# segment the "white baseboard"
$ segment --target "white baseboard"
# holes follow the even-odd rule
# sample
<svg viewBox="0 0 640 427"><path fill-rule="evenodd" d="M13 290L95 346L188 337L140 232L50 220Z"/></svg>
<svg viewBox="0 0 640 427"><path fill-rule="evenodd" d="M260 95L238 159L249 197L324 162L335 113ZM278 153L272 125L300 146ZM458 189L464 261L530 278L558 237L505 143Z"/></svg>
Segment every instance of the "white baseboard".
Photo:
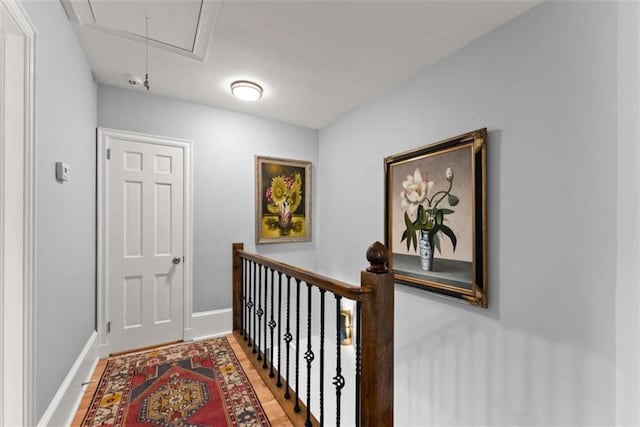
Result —
<svg viewBox="0 0 640 427"><path fill-rule="evenodd" d="M194 313L192 316L192 335L194 340L204 339L229 334L232 329L232 309L226 309L218 310Z"/></svg>
<svg viewBox="0 0 640 427"><path fill-rule="evenodd" d="M96 343L97 333L94 331L70 370L42 417L38 423L38 427L43 426L66 426L70 425L83 397L85 388L81 383L89 382L97 364L98 360L95 344Z"/></svg>

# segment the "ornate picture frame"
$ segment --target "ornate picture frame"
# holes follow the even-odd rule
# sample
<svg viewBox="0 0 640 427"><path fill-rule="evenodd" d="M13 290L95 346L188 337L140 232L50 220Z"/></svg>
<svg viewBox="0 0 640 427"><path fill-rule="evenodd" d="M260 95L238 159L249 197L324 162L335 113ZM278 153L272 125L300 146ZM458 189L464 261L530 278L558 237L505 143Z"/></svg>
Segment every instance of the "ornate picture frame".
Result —
<svg viewBox="0 0 640 427"><path fill-rule="evenodd" d="M259 156L255 156L255 174L256 180L255 197L256 209L255 232L256 244L298 242L312 241L311 182L311 161L306 161Z"/></svg>
<svg viewBox="0 0 640 427"><path fill-rule="evenodd" d="M458 299L487 309L487 182L486 178L487 132L484 128L388 157L384 159L385 175L385 242L389 252L389 267L394 271L397 283L413 286Z"/></svg>

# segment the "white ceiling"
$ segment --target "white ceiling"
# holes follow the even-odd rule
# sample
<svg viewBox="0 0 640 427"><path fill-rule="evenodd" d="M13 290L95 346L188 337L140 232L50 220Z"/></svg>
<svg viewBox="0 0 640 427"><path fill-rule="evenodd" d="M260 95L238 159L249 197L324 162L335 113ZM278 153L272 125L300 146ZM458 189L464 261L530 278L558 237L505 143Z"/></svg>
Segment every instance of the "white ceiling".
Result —
<svg viewBox="0 0 640 427"><path fill-rule="evenodd" d="M496 27L534 6L539 1L302 1L120 0L62 0L78 34L98 82L108 85L127 87L122 75L131 74L145 77L145 16L149 16L149 70L152 93L206 104L319 129L343 114L457 50ZM253 80L265 88L264 98L254 103L247 103L230 96L229 83L240 79Z"/></svg>

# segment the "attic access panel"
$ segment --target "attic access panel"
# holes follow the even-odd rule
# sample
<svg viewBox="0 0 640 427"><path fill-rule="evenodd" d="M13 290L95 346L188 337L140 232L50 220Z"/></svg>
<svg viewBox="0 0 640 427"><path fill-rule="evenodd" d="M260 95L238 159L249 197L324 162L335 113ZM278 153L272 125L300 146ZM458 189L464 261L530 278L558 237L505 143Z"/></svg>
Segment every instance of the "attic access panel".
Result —
<svg viewBox="0 0 640 427"><path fill-rule="evenodd" d="M160 49L198 59L204 60L207 48L220 7L221 1L188 0L178 1L69 0L62 0L69 17L82 26L145 44L146 17L149 16L149 44Z"/></svg>

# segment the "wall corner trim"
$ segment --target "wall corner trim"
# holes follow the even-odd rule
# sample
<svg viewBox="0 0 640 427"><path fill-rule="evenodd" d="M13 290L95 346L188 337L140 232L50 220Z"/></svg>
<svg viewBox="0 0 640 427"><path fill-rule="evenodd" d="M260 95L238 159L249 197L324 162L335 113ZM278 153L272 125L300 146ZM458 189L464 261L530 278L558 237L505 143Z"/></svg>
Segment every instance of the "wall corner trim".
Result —
<svg viewBox="0 0 640 427"><path fill-rule="evenodd" d="M0 187L4 187L8 164L14 164L13 176L23 175L22 183L12 187L11 200L4 188L0 188L0 204L2 211L0 215L0 426L18 423L29 425L34 424L35 390L34 362L35 358L35 325L36 227L35 208L36 200L35 99L35 69L37 32L33 23L19 0L2 0L0 4L0 11L4 20L15 28L19 37L24 37L19 54L20 58L7 60L4 34L0 31L0 75L6 76L6 67L11 67L13 71L19 63L23 77L21 118L22 122L22 134L5 138L6 125L0 131ZM5 232L9 228L21 234L22 249L18 249L13 241L7 241ZM5 91L0 88L0 105L4 105L6 98ZM5 267L9 263L16 268L10 274ZM11 384L12 393L5 392L4 384ZM8 153L13 152L18 155L9 157ZM14 125L17 130L21 125ZM8 307L16 308L9 311Z"/></svg>
<svg viewBox="0 0 640 427"><path fill-rule="evenodd" d="M87 342L44 413L37 426L60 425L70 425L81 402L85 389L82 383L90 381L92 375L97 365L98 361L96 341L97 337L97 332L93 331Z"/></svg>

